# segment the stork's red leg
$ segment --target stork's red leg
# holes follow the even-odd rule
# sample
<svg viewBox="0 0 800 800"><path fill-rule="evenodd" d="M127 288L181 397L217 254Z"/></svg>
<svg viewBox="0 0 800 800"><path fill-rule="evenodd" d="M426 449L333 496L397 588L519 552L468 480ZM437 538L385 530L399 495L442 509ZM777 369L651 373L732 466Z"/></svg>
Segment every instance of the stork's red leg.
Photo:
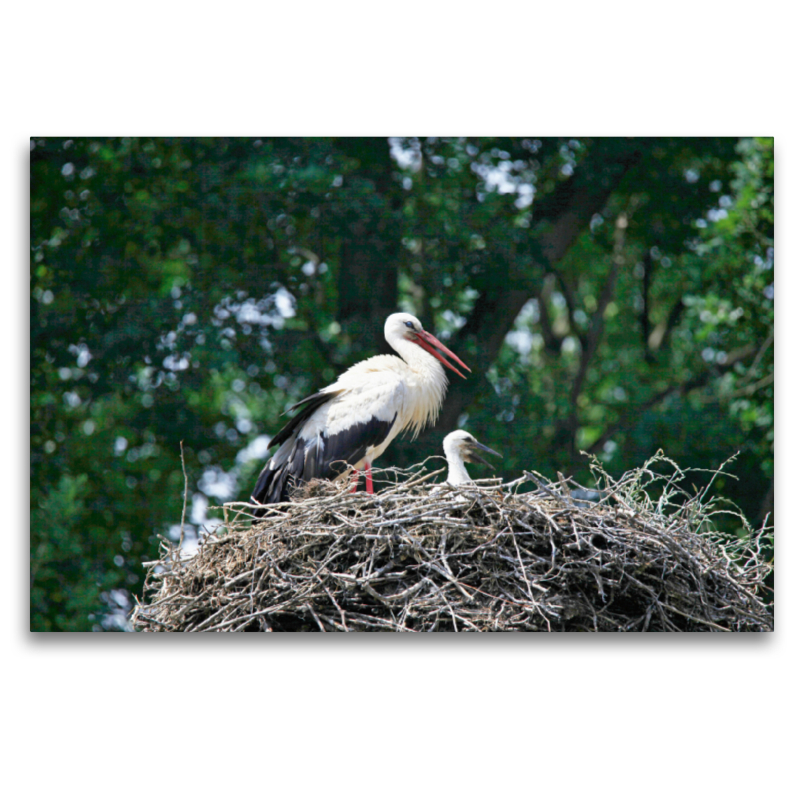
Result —
<svg viewBox="0 0 800 800"><path fill-rule="evenodd" d="M359 475L359 470L354 469L352 475L351 481L352 485L350 492L353 493L357 492Z"/></svg>
<svg viewBox="0 0 800 800"><path fill-rule="evenodd" d="M374 494L373 484L372 480L371 469L371 465L367 461L364 468L366 481L366 490L368 494Z"/></svg>

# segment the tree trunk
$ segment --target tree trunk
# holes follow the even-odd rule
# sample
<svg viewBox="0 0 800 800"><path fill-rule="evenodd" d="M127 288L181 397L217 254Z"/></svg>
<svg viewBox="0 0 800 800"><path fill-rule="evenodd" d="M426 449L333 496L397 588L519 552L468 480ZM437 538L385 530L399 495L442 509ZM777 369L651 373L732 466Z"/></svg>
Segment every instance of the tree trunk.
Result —
<svg viewBox="0 0 800 800"><path fill-rule="evenodd" d="M342 138L335 141L336 148L349 158L357 159L360 165L356 175L347 180L371 183L374 194L370 197L368 186L354 185L354 191L363 192L365 199L358 214L346 222L338 275L338 319L345 335L351 339L357 352L390 352L383 338L383 328L386 317L397 310L398 292L398 271L402 245L399 236L390 230L399 211L401 200L396 190L388 140L379 138Z"/></svg>

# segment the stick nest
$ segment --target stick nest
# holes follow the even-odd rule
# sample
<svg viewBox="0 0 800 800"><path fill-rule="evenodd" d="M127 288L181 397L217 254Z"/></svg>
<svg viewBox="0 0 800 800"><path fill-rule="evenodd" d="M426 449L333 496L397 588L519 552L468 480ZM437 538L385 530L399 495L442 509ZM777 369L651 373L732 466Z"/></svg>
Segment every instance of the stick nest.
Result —
<svg viewBox="0 0 800 800"><path fill-rule="evenodd" d="M174 543L163 541L162 558L149 564L144 604L138 604L133 613L134 628L144 631L763 631L773 630L771 593L765 582L772 569L764 554L771 551L771 530L752 531L743 519L738 539L715 532L714 515L727 512L716 499L703 503L706 492L689 495L679 488L687 474L660 455L614 482L594 463L598 486L590 491L562 477L553 483L529 472L515 482L478 481L475 486L454 488L435 484L423 464L408 471L375 471L377 494L350 493L344 483L314 482L300 489L289 503L272 506L263 520L253 520L251 504L235 503L224 506L225 524L208 534L196 554L187 558ZM669 464L667 475L656 471Z"/></svg>

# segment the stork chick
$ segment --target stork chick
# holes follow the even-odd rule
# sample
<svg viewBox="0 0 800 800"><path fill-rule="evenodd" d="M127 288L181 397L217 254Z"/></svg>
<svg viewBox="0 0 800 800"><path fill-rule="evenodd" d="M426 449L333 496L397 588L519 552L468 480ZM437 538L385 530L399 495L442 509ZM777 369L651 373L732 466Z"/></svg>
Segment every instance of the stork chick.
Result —
<svg viewBox="0 0 800 800"><path fill-rule="evenodd" d="M445 437L443 445L449 468L448 475L446 483L452 486L473 483L466 469L464 462L481 463L487 466L491 466L486 460L479 455L480 450L500 457L500 454L477 441L474 436L463 430L456 430Z"/></svg>

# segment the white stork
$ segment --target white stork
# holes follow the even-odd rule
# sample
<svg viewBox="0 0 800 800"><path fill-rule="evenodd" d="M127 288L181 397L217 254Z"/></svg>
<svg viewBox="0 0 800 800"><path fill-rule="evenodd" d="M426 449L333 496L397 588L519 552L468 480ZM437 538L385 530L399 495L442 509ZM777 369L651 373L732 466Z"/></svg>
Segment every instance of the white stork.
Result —
<svg viewBox="0 0 800 800"><path fill-rule="evenodd" d="M443 445L449 468L446 483L453 486L473 483L466 469L464 462L481 463L487 466L491 466L486 460L479 455L477 451L483 451L500 457L500 454L477 441L474 436L463 430L456 430L445 437Z"/></svg>
<svg viewBox="0 0 800 800"><path fill-rule="evenodd" d="M435 423L448 385L443 365L465 378L444 356L448 357L466 370L472 371L433 335L425 331L418 319L407 313L394 313L387 318L384 329L385 340L400 356L379 355L359 362L340 375L336 382L295 404L289 411L301 410L273 438L269 446L279 445L259 476L251 499L264 505L287 500L292 487L315 478L335 478L352 468L365 471L368 494L373 492L371 466L399 433L409 429L415 438L425 425ZM254 516L263 516L264 510L259 508Z"/></svg>

